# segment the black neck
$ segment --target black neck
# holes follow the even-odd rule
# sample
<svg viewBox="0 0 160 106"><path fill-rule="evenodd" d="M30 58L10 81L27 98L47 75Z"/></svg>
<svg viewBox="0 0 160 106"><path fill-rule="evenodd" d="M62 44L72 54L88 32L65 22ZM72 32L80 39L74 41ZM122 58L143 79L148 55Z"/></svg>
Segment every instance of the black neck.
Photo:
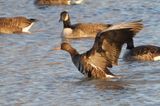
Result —
<svg viewBox="0 0 160 106"><path fill-rule="evenodd" d="M71 24L70 20L66 20L68 21L63 21L64 27L65 28L71 28Z"/></svg>
<svg viewBox="0 0 160 106"><path fill-rule="evenodd" d="M134 48L134 44L133 39L128 42L127 43L127 48L125 49L133 49Z"/></svg>

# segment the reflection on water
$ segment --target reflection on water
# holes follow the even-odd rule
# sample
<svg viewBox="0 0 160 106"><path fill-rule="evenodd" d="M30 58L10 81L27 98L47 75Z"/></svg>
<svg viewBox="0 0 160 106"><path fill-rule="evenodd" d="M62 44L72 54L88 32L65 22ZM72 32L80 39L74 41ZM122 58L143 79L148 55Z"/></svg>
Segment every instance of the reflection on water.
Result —
<svg viewBox="0 0 160 106"><path fill-rule="evenodd" d="M102 91L109 90L120 90L125 89L126 85L127 87L127 82L120 81L116 79L116 81L113 81L113 79L104 80L98 79L92 79L84 78L86 79L82 79L81 81L76 82L77 85L88 86L93 86L94 87L98 90Z"/></svg>
<svg viewBox="0 0 160 106"><path fill-rule="evenodd" d="M73 47L77 48L81 54L91 48L93 44L93 39L85 39L63 40L61 39L62 23L58 23L60 11L68 10L71 15L72 23L83 22L92 22L113 23L143 19L145 27L135 38L135 45L149 44L160 45L159 39L160 15L160 1L156 0L133 0L135 1L127 0L116 1L110 0L98 0L100 1L85 0L84 4L80 5L66 6L38 7L33 4L34 0L0 0L0 16L17 16L19 15L31 18L36 18L40 21L35 24L31 30L32 34L23 34L19 35L15 34L11 35L0 35L0 106L13 106L17 105L19 106L23 105L28 106L62 106L66 105L71 106L71 105L78 106L104 106L108 105L115 106L159 106L160 102L159 97L160 99L160 62L124 62L121 55L119 61L119 65L109 70L115 74L125 76L121 79L99 80L85 78L75 67L72 63L69 54L63 51L52 50L52 48L60 46L61 41L65 41L70 42ZM123 55L125 50L121 51Z"/></svg>

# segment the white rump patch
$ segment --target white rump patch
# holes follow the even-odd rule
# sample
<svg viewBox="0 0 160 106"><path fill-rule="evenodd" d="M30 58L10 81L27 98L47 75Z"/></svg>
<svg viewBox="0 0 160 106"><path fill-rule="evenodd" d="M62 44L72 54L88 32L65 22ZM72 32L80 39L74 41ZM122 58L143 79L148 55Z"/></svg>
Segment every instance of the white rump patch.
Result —
<svg viewBox="0 0 160 106"><path fill-rule="evenodd" d="M71 4L80 4L84 1L82 0L71 0L74 2Z"/></svg>
<svg viewBox="0 0 160 106"><path fill-rule="evenodd" d="M33 26L34 22L32 23L28 26L24 28L22 28L22 32L25 32L30 33L29 29Z"/></svg>
<svg viewBox="0 0 160 106"><path fill-rule="evenodd" d="M114 78L116 76L111 75L107 75L106 73L106 78Z"/></svg>
<svg viewBox="0 0 160 106"><path fill-rule="evenodd" d="M63 31L63 36L70 36L72 34L73 30L70 28L64 28Z"/></svg>
<svg viewBox="0 0 160 106"><path fill-rule="evenodd" d="M154 61L159 61L160 60L160 56L156 56L155 58L154 56Z"/></svg>
<svg viewBox="0 0 160 106"><path fill-rule="evenodd" d="M71 0L68 0L67 4L70 5L71 5Z"/></svg>

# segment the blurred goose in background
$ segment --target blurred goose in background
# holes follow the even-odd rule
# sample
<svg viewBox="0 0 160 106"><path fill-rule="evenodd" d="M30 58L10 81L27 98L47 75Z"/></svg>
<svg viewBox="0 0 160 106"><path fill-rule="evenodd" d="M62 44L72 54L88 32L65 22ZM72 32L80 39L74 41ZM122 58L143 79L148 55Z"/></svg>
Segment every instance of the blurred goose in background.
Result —
<svg viewBox="0 0 160 106"><path fill-rule="evenodd" d="M74 5L79 4L80 4L84 1L82 0L36 0L35 3L37 5L69 5L76 4Z"/></svg>
<svg viewBox="0 0 160 106"><path fill-rule="evenodd" d="M152 45L142 45L135 47L134 48L134 43L132 38L132 41L128 45L126 53L124 55L124 59L128 61L131 61L129 60L134 61L138 60L141 61L156 61L160 60L160 47Z"/></svg>
<svg viewBox="0 0 160 106"><path fill-rule="evenodd" d="M119 78L119 76L115 75L109 71L108 67L110 68L113 66L111 65L116 65L118 64L118 60L121 50L123 44L126 43L130 42L137 32L138 31L137 29L141 30L140 29L142 28L128 28L110 27L112 28L108 28L108 29L98 33L96 36L95 41L91 49L84 53L83 54L79 54L76 49L73 48L69 43L65 43L65 42L61 44L61 50L67 51L71 56L72 60L72 61L79 71L86 76L90 78Z"/></svg>
<svg viewBox="0 0 160 106"><path fill-rule="evenodd" d="M29 29L32 27L35 22L37 22L37 19L28 19L25 17L20 16L18 17L1 17L0 20L0 33L8 34L17 33L30 33Z"/></svg>
<svg viewBox="0 0 160 106"><path fill-rule="evenodd" d="M62 32L62 36L65 38L75 38L90 37L96 37L96 34L99 32L111 27L113 28L115 25L115 27L124 28L140 28L140 30L143 26L142 22L141 24L141 19L140 21L136 21L123 23L116 24L112 25L114 24L110 24L94 23L83 23L71 24L70 19L69 13L66 11L62 11L64 12L61 12L60 16L60 20L58 21L63 21L63 27L64 27ZM139 29L137 29L137 32L139 32Z"/></svg>

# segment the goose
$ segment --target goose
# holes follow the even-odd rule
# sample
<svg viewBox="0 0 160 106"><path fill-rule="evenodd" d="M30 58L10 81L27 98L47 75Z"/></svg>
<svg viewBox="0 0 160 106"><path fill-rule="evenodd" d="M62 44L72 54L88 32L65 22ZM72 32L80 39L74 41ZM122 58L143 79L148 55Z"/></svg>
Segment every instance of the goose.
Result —
<svg viewBox="0 0 160 106"><path fill-rule="evenodd" d="M34 25L34 23L38 21L37 19L26 19L28 18L21 16L17 16L19 17L1 17L0 20L0 33L12 34L13 33L19 32L30 33L29 29Z"/></svg>
<svg viewBox="0 0 160 106"><path fill-rule="evenodd" d="M96 23L80 23L74 24L72 25L70 21L70 17L68 12L67 11L63 11L62 13L61 11L59 22L62 21L63 21L63 30L61 35L63 36L61 37L68 38L72 38L70 39L76 38L91 37L93 38L97 36L95 35L99 32L111 27L116 26L116 28L118 24L119 27L120 28L124 27L122 28L128 27L139 28L143 27L143 23L142 25L141 20L130 22L114 24L115 25L110 24ZM140 25L142 27L139 27ZM137 25L138 27L136 27Z"/></svg>
<svg viewBox="0 0 160 106"><path fill-rule="evenodd" d="M18 34L16 33L22 33L23 31L21 30L23 29L16 26L4 25L0 25L0 34L16 34L14 33Z"/></svg>
<svg viewBox="0 0 160 106"><path fill-rule="evenodd" d="M65 42L61 43L61 47L60 49L65 51L69 53L71 57L73 63L81 73L87 77L92 78L98 78L102 79L111 78L119 78L119 76L114 74L110 72L108 68L110 68L114 65L118 65L118 60L121 50L123 44L129 42L130 42L137 32L138 31L134 29L140 29L138 28L127 28L111 27L97 34L93 45L91 49L84 53L80 54L79 54L77 50L70 45L70 44Z"/></svg>
<svg viewBox="0 0 160 106"><path fill-rule="evenodd" d="M79 4L80 4L84 1L82 0L36 0L35 3L37 5L41 5L39 6L44 5L69 5L76 4L74 5Z"/></svg>
<svg viewBox="0 0 160 106"><path fill-rule="evenodd" d="M124 55L124 59L128 61L159 61L160 59L160 48L159 46L151 45L142 45L134 47L133 38L132 41L131 40L130 45L128 45L126 53Z"/></svg>

